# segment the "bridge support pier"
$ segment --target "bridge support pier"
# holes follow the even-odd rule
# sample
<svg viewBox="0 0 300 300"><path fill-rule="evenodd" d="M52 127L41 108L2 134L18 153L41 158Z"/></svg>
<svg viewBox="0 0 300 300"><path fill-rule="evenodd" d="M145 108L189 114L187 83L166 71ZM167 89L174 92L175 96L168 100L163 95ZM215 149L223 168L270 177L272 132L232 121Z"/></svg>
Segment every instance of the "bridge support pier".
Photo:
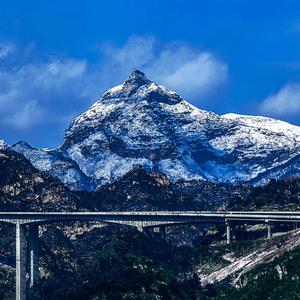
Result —
<svg viewBox="0 0 300 300"><path fill-rule="evenodd" d="M153 230L154 233L160 233L160 227L154 227Z"/></svg>
<svg viewBox="0 0 300 300"><path fill-rule="evenodd" d="M139 226L136 227L139 232L144 232L144 227L139 225Z"/></svg>
<svg viewBox="0 0 300 300"><path fill-rule="evenodd" d="M161 227L162 231L161 229L163 237L165 239L167 234L167 230L166 226Z"/></svg>
<svg viewBox="0 0 300 300"><path fill-rule="evenodd" d="M25 225L23 225L19 222L17 222L16 225L16 300L26 300L26 248Z"/></svg>
<svg viewBox="0 0 300 300"><path fill-rule="evenodd" d="M267 239L272 239L272 231L271 226L269 222L270 221L266 221L267 231Z"/></svg>
<svg viewBox="0 0 300 300"><path fill-rule="evenodd" d="M29 262L30 260L29 268L29 272L30 280L29 287L33 287L35 283L39 280L39 271L38 266L39 268L39 251L38 230L38 225L29 225L28 247L29 249Z"/></svg>
<svg viewBox="0 0 300 300"><path fill-rule="evenodd" d="M158 227L154 227L153 230L154 233L161 233L164 239L166 236L166 226L156 226Z"/></svg>
<svg viewBox="0 0 300 300"><path fill-rule="evenodd" d="M226 228L226 243L228 246L231 242L231 231L230 222L228 221L225 222Z"/></svg>
<svg viewBox="0 0 300 300"><path fill-rule="evenodd" d="M237 231L235 226L232 226L231 229L231 239L235 241L237 240L236 235L236 233Z"/></svg>

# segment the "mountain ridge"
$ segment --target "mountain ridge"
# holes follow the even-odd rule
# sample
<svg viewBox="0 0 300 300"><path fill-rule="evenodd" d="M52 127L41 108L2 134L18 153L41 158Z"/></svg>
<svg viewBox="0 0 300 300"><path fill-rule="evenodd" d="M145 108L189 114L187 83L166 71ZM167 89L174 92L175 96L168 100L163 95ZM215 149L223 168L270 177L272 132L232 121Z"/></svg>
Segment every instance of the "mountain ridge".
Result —
<svg viewBox="0 0 300 300"><path fill-rule="evenodd" d="M300 128L285 122L265 117L228 114L220 116L214 113L199 109L180 97L177 93L149 80L142 71L136 70L121 84L108 90L87 110L74 119L65 133L63 145L55 149L39 149L20 143L13 145L11 149L24 154L35 167L56 177L73 190L93 190L102 185L116 180L137 167L150 172L159 172L165 174L171 181L186 180L200 180L218 183L228 183L237 184L248 182L255 184L264 184L271 178L281 179L290 176L300 176Z"/></svg>

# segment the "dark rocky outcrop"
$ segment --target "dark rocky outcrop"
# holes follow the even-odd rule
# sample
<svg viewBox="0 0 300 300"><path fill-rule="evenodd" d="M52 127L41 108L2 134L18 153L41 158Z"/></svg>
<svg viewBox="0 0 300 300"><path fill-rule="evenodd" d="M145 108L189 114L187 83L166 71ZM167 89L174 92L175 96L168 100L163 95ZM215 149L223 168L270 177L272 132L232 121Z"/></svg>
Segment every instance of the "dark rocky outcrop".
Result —
<svg viewBox="0 0 300 300"><path fill-rule="evenodd" d="M78 196L69 191L59 180L38 170L32 166L30 162L22 155L13 151L7 150L0 150L0 211L39 211L43 210L52 211L75 210L79 209L77 204Z"/></svg>

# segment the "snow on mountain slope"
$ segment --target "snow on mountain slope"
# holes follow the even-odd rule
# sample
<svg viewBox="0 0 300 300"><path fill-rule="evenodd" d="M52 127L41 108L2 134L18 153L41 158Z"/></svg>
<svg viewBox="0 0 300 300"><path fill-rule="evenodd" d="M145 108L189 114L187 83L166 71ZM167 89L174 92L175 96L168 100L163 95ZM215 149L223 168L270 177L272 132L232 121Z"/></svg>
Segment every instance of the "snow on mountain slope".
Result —
<svg viewBox="0 0 300 300"><path fill-rule="evenodd" d="M7 148L8 146L5 142L5 141L0 139L0 150L3 150Z"/></svg>
<svg viewBox="0 0 300 300"><path fill-rule="evenodd" d="M24 155L32 164L35 167L41 171L47 172L52 175L56 177L63 183L72 189L77 190L93 190L94 186L91 180L86 177L84 173L80 171L79 167L73 161L66 158L60 154L58 150L44 149L39 149L32 147L25 142L19 142L11 147L11 149Z"/></svg>
<svg viewBox="0 0 300 300"><path fill-rule="evenodd" d="M300 128L279 120L257 116L248 116L233 114L227 114L220 117L224 119L228 120L235 124L235 129L234 133L230 133L216 138L210 141L213 146L227 154L233 154L236 152L238 161L244 165L248 166L251 173L250 178L254 180L266 172L267 173L277 170L277 175L273 178L279 178L286 173L280 175L278 171L278 167L287 167L288 163L294 161L290 168L296 167L295 172L299 174L300 146ZM268 178L273 176L267 176Z"/></svg>
<svg viewBox="0 0 300 300"><path fill-rule="evenodd" d="M239 115L239 114L230 113L228 114L222 115L221 117L239 122L240 124L251 127L257 127L269 130L270 131L276 133L282 133L286 135L288 135L292 137L295 136L300 137L300 127L293 125L290 124L286 122L266 117L260 116Z"/></svg>
<svg viewBox="0 0 300 300"><path fill-rule="evenodd" d="M74 120L66 132L63 145L57 149L49 151L34 149L24 150L23 146L13 147L17 151L22 152L37 168L48 171L59 178L73 189L91 189L96 185L112 182L134 168L141 167L149 171L159 171L165 173L172 181L183 180L206 180L214 182L224 182L239 183L244 182L263 183L273 176L277 178L300 174L300 128L284 122L262 117L243 116L232 114L221 116L196 108L184 100L176 93L151 81L140 71L133 71L124 83L106 91L101 98L86 111Z"/></svg>

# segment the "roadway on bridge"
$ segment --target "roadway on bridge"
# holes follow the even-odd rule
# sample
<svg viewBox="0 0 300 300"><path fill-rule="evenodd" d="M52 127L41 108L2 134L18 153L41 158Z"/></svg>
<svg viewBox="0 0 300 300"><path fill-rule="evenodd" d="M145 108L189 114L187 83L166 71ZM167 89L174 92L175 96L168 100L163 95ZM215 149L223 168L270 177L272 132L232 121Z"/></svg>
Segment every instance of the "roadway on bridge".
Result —
<svg viewBox="0 0 300 300"><path fill-rule="evenodd" d="M19 222L23 224L76 221L95 221L111 223L118 223L128 225L136 226L135 222L144 222L142 226L163 224L184 223L213 223L230 221L253 222L258 222L260 223L265 221L274 222L300 222L300 211L225 211L227 212L215 211L121 211L89 212L83 211L85 212L0 212L0 221L5 222L14 223Z"/></svg>

